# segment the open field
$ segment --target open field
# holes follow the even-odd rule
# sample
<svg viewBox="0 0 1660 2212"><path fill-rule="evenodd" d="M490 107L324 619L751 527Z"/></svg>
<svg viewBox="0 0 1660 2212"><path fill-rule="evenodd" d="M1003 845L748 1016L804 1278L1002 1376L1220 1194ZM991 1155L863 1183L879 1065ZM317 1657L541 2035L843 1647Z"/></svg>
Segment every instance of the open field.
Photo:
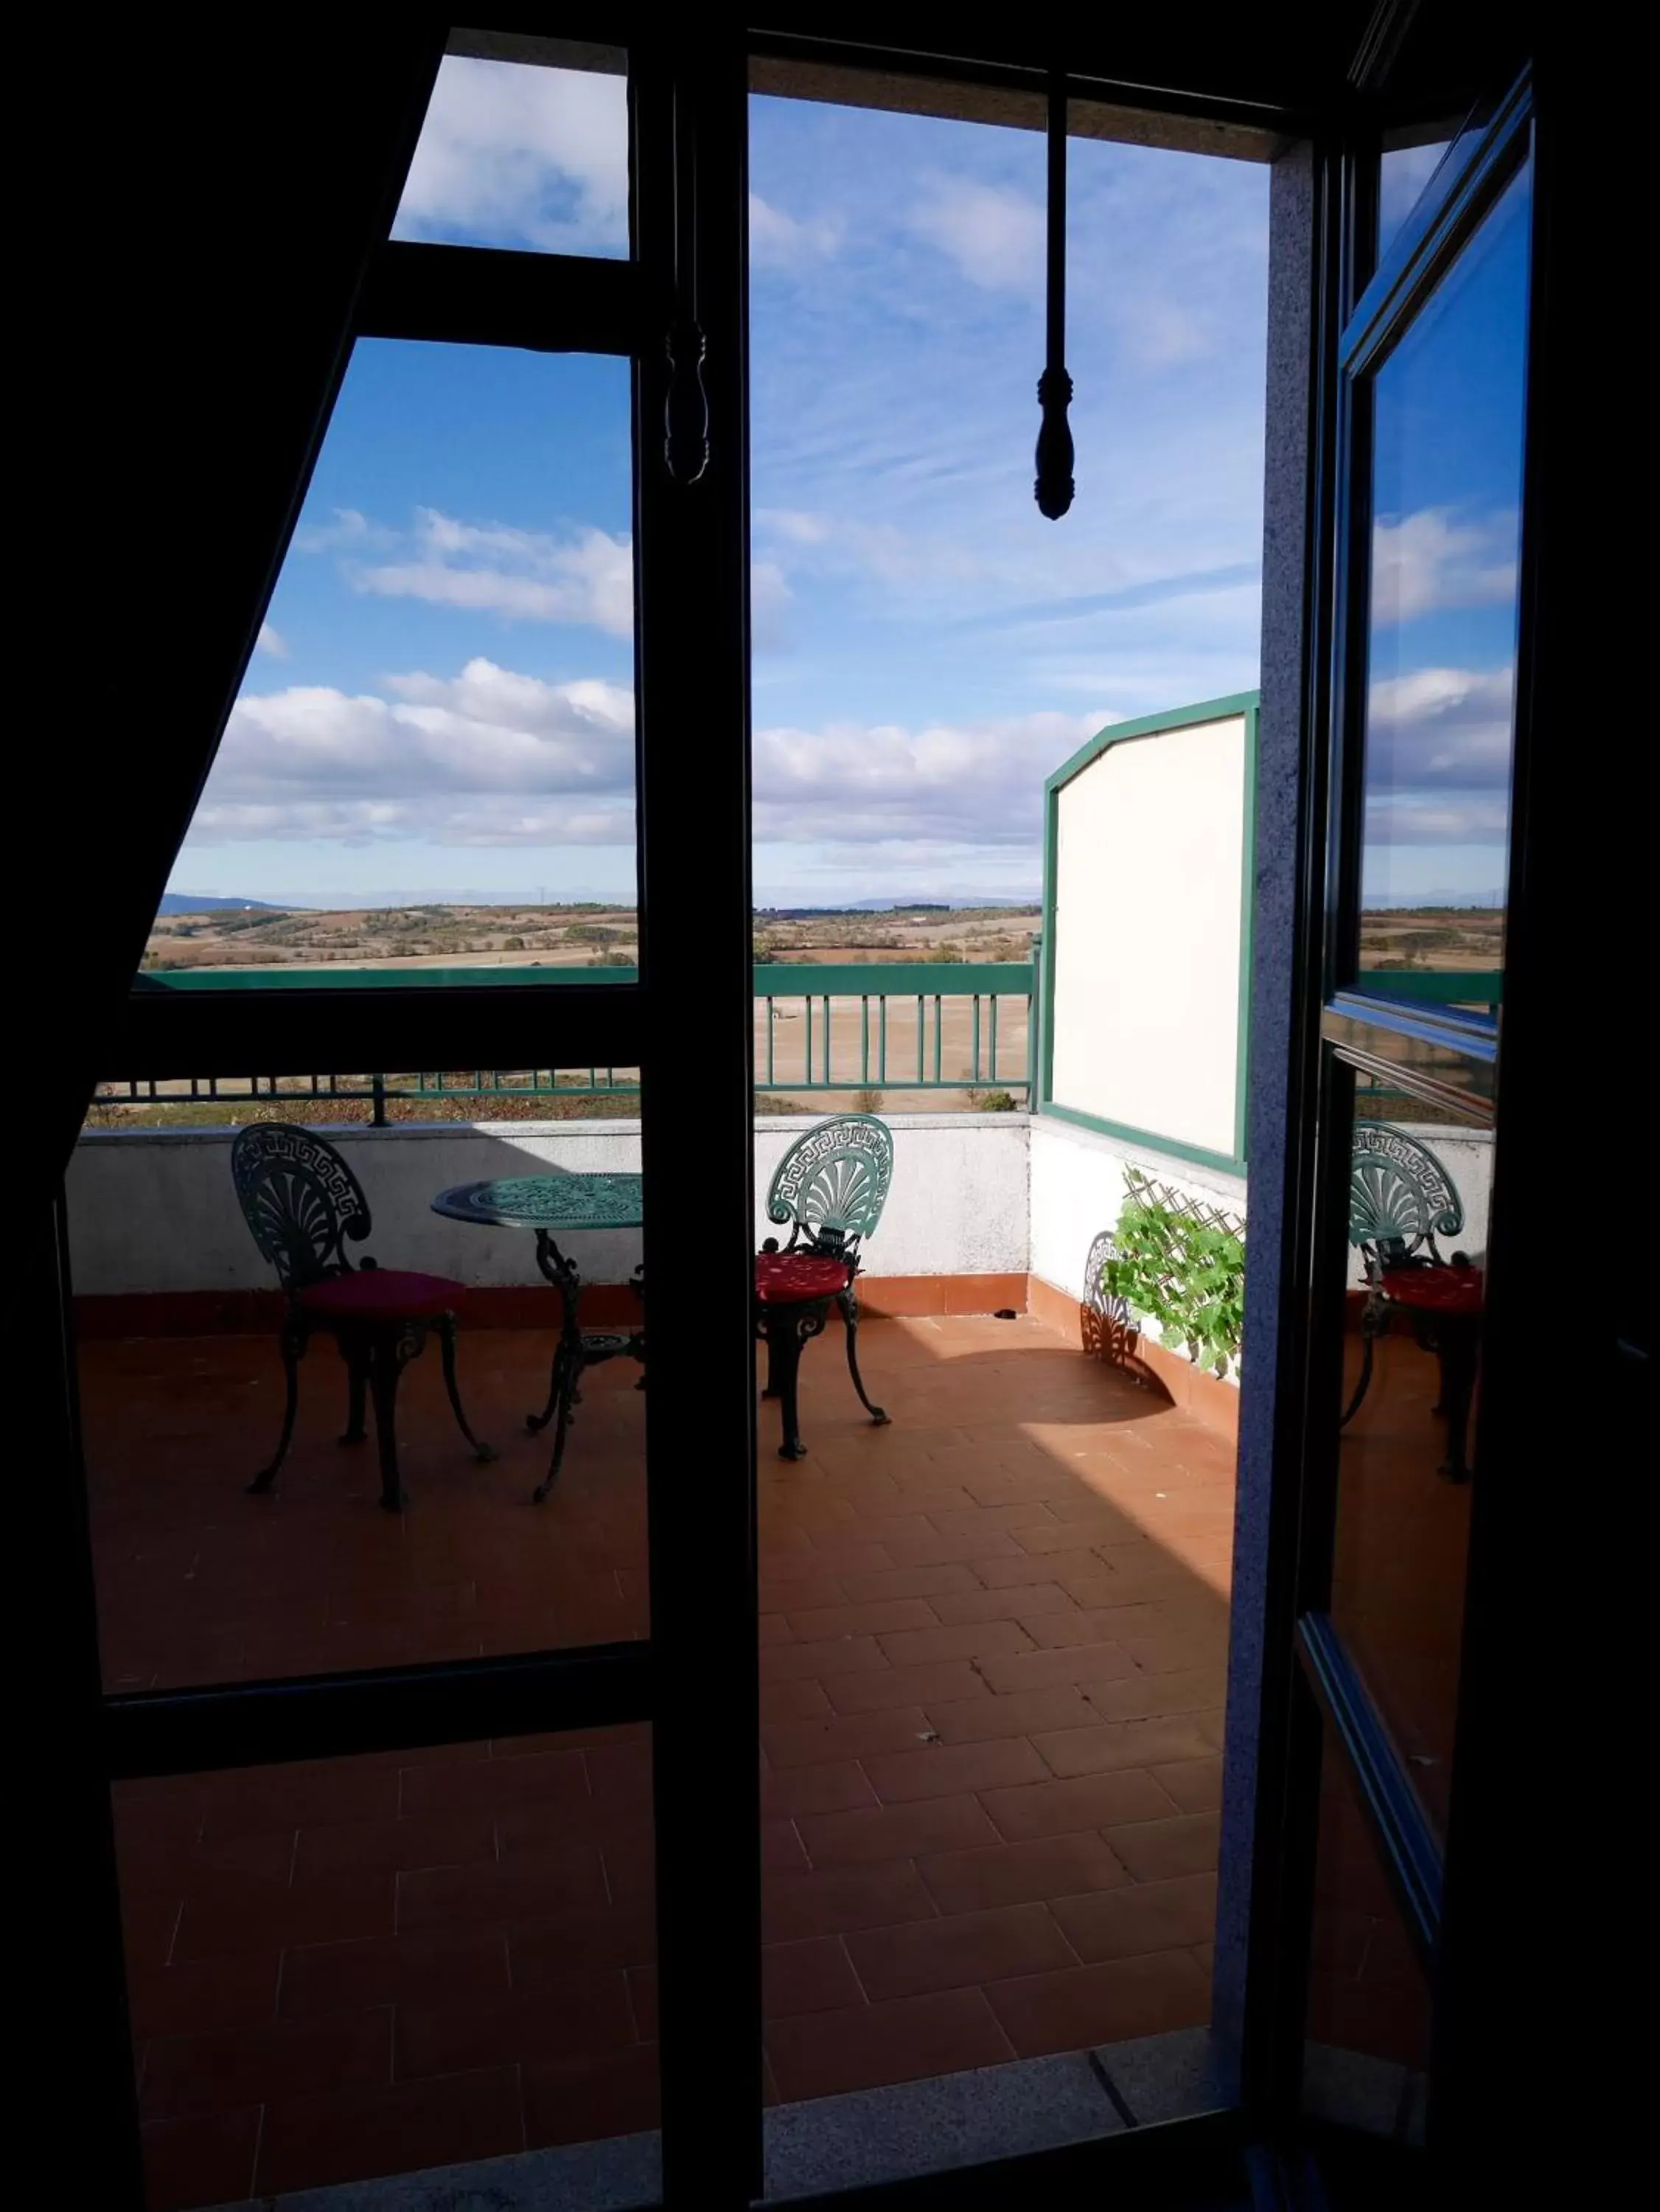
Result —
<svg viewBox="0 0 1660 2212"><path fill-rule="evenodd" d="M633 908L587 904L521 907L429 905L367 910L249 909L167 915L156 919L142 964L147 972L160 974L205 968L413 967L633 965L639 948ZM754 927L757 960L821 962L994 961L1027 959L1039 917L1036 906L1026 909L902 908L882 912L758 913Z"/></svg>
<svg viewBox="0 0 1660 2212"><path fill-rule="evenodd" d="M1378 909L1366 912L1361 918L1360 966L1363 970L1400 969L1429 972L1495 970L1502 966L1504 915L1501 908L1427 908L1406 909Z"/></svg>

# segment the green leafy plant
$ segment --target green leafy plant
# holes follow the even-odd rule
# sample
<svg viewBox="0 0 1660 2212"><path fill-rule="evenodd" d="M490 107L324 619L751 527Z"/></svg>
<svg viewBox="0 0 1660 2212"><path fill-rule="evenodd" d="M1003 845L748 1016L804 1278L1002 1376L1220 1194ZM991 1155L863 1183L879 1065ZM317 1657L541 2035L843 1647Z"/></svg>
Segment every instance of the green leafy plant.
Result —
<svg viewBox="0 0 1660 2212"><path fill-rule="evenodd" d="M1136 1317L1157 1323L1165 1341L1181 1346L1196 1364L1224 1376L1239 1359L1243 1335L1245 1259L1243 1237L1224 1228L1209 1226L1172 1207L1133 1196L1125 1201L1114 1233L1115 1254L1103 1267L1100 1286L1108 1296L1121 1300Z"/></svg>

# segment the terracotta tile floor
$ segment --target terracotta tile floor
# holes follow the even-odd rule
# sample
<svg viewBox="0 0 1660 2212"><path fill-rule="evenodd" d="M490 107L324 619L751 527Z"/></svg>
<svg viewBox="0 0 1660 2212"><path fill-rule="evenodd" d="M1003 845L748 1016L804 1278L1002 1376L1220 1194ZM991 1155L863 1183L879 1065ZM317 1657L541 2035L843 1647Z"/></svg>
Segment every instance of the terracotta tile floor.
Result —
<svg viewBox="0 0 1660 2212"><path fill-rule="evenodd" d="M869 1322L861 1334L867 1378L894 1425L863 1421L833 1339L803 1362L805 1461L774 1457L775 1413L763 1407L760 1483L766 2049L769 2095L796 2100L1196 2024L1207 2017L1233 1491L1231 1452L1209 1431L1025 1318ZM117 1804L153 2212L649 2126L657 2099L647 1731L623 1729L124 1787ZM505 1332L464 1339L462 1381L477 1426L504 1449L495 1466L471 1463L449 1426L433 1358L409 1370L400 1427L410 1509L400 1522L378 1511L372 1455L339 1450L340 1371L328 1347L313 1352L294 1455L275 1499L240 1494L276 1418L274 1349L235 1337L88 1344L82 1371L109 1681L122 1687L528 1648L645 1632L643 1405L622 1363L594 1374L555 1498L529 1506L542 1449L519 1425L545 1370L546 1340Z"/></svg>

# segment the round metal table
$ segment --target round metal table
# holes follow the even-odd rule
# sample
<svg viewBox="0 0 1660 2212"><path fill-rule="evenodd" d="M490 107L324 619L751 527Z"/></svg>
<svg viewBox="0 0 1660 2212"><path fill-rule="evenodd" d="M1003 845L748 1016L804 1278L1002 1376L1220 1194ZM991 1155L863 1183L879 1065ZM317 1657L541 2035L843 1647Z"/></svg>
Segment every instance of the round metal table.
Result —
<svg viewBox="0 0 1660 2212"><path fill-rule="evenodd" d="M622 1354L645 1365L644 1326L627 1332L583 1330L578 1316L582 1279L575 1261L561 1249L557 1237L580 1231L638 1228L643 1218L643 1177L639 1174L569 1172L471 1182L443 1191L431 1202L433 1212L476 1225L535 1231L537 1267L561 1300L561 1325L552 1358L548 1399L542 1412L527 1415L526 1426L534 1433L554 1423L554 1445L548 1473L532 1495L538 1504L547 1498L558 1475L584 1369ZM630 1282L643 1306L643 1267L636 1267Z"/></svg>

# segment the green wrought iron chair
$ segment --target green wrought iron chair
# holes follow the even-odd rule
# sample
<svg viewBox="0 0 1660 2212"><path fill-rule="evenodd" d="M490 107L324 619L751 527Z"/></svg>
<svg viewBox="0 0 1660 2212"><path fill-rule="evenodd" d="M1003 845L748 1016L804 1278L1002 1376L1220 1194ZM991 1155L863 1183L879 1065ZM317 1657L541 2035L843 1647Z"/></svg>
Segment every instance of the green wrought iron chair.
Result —
<svg viewBox="0 0 1660 2212"><path fill-rule="evenodd" d="M1360 1255L1366 1289L1360 1320L1361 1372L1340 1425L1347 1427L1360 1409L1372 1381L1376 1339L1386 1332L1396 1310L1410 1315L1418 1342L1438 1357L1441 1394L1433 1412L1448 1421L1448 1448L1441 1472L1457 1480L1467 1476L1467 1430L1478 1358L1484 1274L1461 1249L1444 1259L1436 1238L1457 1237L1466 1224L1463 1201L1444 1164L1422 1140L1390 1124L1360 1121L1354 1128L1351 1160L1348 1242Z"/></svg>
<svg viewBox="0 0 1660 2212"><path fill-rule="evenodd" d="M397 1458L396 1399L402 1369L422 1350L429 1328L439 1336L445 1386L457 1425L480 1462L494 1460L494 1451L475 1437L463 1407L457 1381L455 1301L464 1292L459 1281L424 1273L381 1268L368 1256L354 1267L345 1247L369 1235L372 1218L361 1186L341 1152L313 1131L300 1126L270 1121L245 1127L232 1146L231 1164L237 1196L257 1248L276 1269L288 1301L278 1341L286 1379L285 1412L276 1455L247 1486L255 1495L270 1492L290 1446L298 1407L298 1367L313 1333L333 1334L348 1371L348 1421L340 1442L353 1446L366 1440L366 1399L373 1402L384 1508L397 1512L404 1504Z"/></svg>
<svg viewBox="0 0 1660 2212"><path fill-rule="evenodd" d="M766 1396L779 1400L783 1424L779 1456L793 1461L805 1455L798 1423L797 1379L804 1344L824 1331L833 1304L844 1318L848 1369L857 1394L875 1425L887 1425L889 1416L870 1400L860 1374L857 1353L858 1304L855 1286L863 1243L877 1227L893 1177L893 1143L886 1124L873 1115L849 1115L818 1123L788 1149L772 1179L766 1200L767 1219L791 1227L787 1245L768 1237L754 1263L755 1331L768 1347Z"/></svg>

